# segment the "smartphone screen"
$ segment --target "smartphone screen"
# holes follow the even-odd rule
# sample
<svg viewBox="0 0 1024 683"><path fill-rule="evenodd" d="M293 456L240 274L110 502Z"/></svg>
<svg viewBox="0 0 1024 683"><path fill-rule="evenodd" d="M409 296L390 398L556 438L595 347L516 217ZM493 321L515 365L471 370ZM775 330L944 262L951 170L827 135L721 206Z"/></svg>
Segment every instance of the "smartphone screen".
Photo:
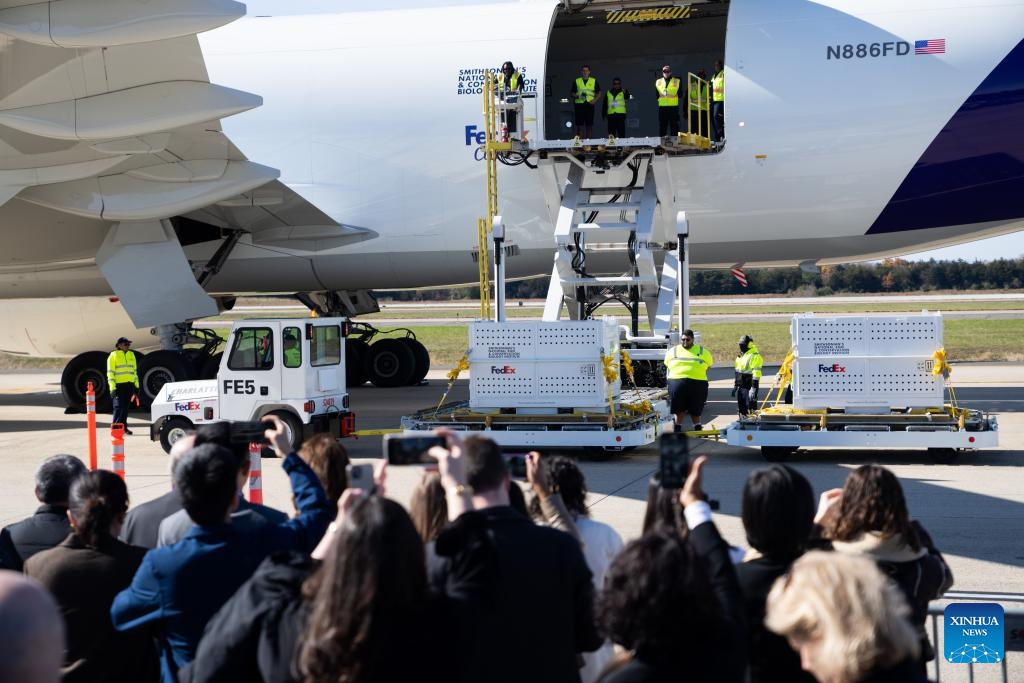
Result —
<svg viewBox="0 0 1024 683"><path fill-rule="evenodd" d="M527 454L517 453L513 454L503 454L511 477L521 479L527 479Z"/></svg>
<svg viewBox="0 0 1024 683"><path fill-rule="evenodd" d="M351 464L346 467L349 488L361 489L368 494L373 494L376 490L376 484L374 478L373 466L369 464Z"/></svg>
<svg viewBox="0 0 1024 683"><path fill-rule="evenodd" d="M408 436L400 434L387 434L384 441L388 463L394 465L431 464L436 463L435 459L426 454L434 446L444 447L446 442L443 436Z"/></svg>
<svg viewBox="0 0 1024 683"><path fill-rule="evenodd" d="M681 433L665 433L660 438L660 454L659 463L660 485L664 488L682 488L689 473L690 463L687 437Z"/></svg>
<svg viewBox="0 0 1024 683"><path fill-rule="evenodd" d="M272 424L260 421L261 422L229 422L229 429L230 441L237 443L268 443L265 434L266 429L271 428Z"/></svg>

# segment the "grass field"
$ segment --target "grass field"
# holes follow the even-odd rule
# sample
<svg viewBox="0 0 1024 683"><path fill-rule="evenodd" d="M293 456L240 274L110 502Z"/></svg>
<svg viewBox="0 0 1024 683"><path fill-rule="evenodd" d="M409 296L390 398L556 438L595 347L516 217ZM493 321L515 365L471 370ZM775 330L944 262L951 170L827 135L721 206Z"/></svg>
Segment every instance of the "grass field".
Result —
<svg viewBox="0 0 1024 683"><path fill-rule="evenodd" d="M1024 361L1024 317L986 320L945 320L945 347L952 361ZM789 320L767 322L723 322L701 321L693 326L701 335L702 342L718 359L718 364L729 363L736 349L737 340L744 334L751 334L768 363L779 363L789 349ZM408 325L416 337L430 349L433 368L445 368L453 366L467 349L468 329L464 323L452 325ZM23 357L0 353L0 369L25 368L61 369L67 359ZM1013 304L1019 308L1020 302L944 302L944 310L954 310L945 303L959 304L959 309L1000 310L999 304ZM726 308L731 313L765 314L771 312L785 313L807 311L810 307L778 307L783 308L800 308L799 311L779 310L774 307L711 307ZM454 317L455 311L425 306L421 309L400 309L411 317ZM843 305L813 306L816 313L865 312L865 306ZM511 307L508 313L520 312L535 317L540 313L535 309ZM219 319L210 327L230 327L230 321ZM909 305L897 310L920 311L921 305ZM475 312L463 311L463 318L473 319L477 317ZM697 315L702 312L699 306L691 311ZM400 317L386 312L385 317Z"/></svg>

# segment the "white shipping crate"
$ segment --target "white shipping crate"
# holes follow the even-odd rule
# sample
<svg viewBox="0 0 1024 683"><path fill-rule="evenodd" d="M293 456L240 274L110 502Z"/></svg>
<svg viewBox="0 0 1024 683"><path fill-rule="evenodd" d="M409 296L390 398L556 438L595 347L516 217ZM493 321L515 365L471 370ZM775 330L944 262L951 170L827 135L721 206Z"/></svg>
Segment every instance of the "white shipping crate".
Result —
<svg viewBox="0 0 1024 683"><path fill-rule="evenodd" d="M944 402L944 381L941 375L932 375L934 360L917 357L882 357L876 358L854 357L798 358L794 364L794 407L801 409L831 408L940 407Z"/></svg>
<svg viewBox="0 0 1024 683"><path fill-rule="evenodd" d="M943 326L941 314L935 312L910 315L847 316L827 317L812 315L795 315L791 326L792 338L797 357L872 357L893 356L906 357L917 356L931 358L934 351L942 346Z"/></svg>
<svg viewBox="0 0 1024 683"><path fill-rule="evenodd" d="M608 386L604 378L602 356L613 355L617 367L619 360L618 326L613 318L604 318L599 320L547 322L538 321L484 322L473 323L470 328L470 407L474 409L522 408L577 408L587 410L603 410L607 408ZM621 385L618 380L611 385L613 400L618 400Z"/></svg>

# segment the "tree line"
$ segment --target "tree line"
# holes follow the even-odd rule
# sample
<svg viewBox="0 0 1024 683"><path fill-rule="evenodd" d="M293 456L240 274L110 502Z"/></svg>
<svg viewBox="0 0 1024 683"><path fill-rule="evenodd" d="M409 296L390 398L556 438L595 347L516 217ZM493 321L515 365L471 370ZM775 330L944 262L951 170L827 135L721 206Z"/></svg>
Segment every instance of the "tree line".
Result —
<svg viewBox="0 0 1024 683"><path fill-rule="evenodd" d="M862 293L869 294L948 290L1008 290L1024 288L1024 256L1012 259L999 259L987 262L945 261L911 261L895 258L878 262L823 266L817 272L807 272L797 267L783 268L753 268L744 271L749 286L745 287L727 270L692 270L690 274L690 294L699 296L755 294L786 294L826 296L835 293ZM377 292L379 298L400 301L446 301L479 298L479 287L467 287L429 290L389 291ZM508 283L507 294L509 298L536 299L545 297L548 289L548 276Z"/></svg>

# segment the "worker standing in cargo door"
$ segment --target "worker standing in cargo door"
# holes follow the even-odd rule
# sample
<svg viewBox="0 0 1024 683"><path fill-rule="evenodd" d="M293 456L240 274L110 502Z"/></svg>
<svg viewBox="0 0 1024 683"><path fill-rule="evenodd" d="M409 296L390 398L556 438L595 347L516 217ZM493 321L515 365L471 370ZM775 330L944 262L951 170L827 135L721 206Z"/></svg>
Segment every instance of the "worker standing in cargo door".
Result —
<svg viewBox="0 0 1024 683"><path fill-rule="evenodd" d="M671 412L675 415L676 430L681 429L688 414L691 418L695 432L703 429L701 416L708 397L708 387L707 370L713 366L713 359L711 353L701 345L694 345L694 334L691 329L683 330L679 344L667 350L664 362L667 370L668 390Z"/></svg>
<svg viewBox="0 0 1024 683"><path fill-rule="evenodd" d="M108 355L107 364L107 373L108 383L113 403L112 424L121 424L125 426L125 434L130 435L133 433L127 427L127 420L129 404L133 402L139 406L138 391L140 386L135 353L129 349L132 341L124 337L120 337L115 344L115 349Z"/></svg>
<svg viewBox="0 0 1024 683"><path fill-rule="evenodd" d="M658 97L659 115L659 135L664 138L670 136L676 136L679 132L679 101L680 79L672 76L672 70L668 64L662 67L662 77L657 80L655 84Z"/></svg>
<svg viewBox="0 0 1024 683"><path fill-rule="evenodd" d="M757 408L759 384L762 374L763 359L752 339L749 335L745 335L739 339L739 354L735 361L735 376L733 394L737 400L738 413L742 417L746 417Z"/></svg>
<svg viewBox="0 0 1024 683"><path fill-rule="evenodd" d="M629 91L623 89L620 78L614 78L610 89L606 95L606 105L602 112L607 120L609 138L621 138L626 136L627 101L631 98Z"/></svg>
<svg viewBox="0 0 1024 683"><path fill-rule="evenodd" d="M522 89L522 76L515 68L511 61L505 61L497 78L497 89L502 102L506 101L509 94L520 94ZM517 112L511 109L503 110L504 123L507 127L507 134L513 138L519 138L517 125L518 121Z"/></svg>
<svg viewBox="0 0 1024 683"><path fill-rule="evenodd" d="M714 140L720 142L724 140L724 99L725 95L724 82L724 69L721 61L714 62L714 69L715 73L712 79L712 100L713 104L712 113L712 122L714 129Z"/></svg>
<svg viewBox="0 0 1024 683"><path fill-rule="evenodd" d="M711 138L711 132L707 123L702 123L702 113L709 106L707 76L705 70L701 69L696 75L699 80L690 79L688 95L688 130L690 134L699 135Z"/></svg>
<svg viewBox="0 0 1024 683"><path fill-rule="evenodd" d="M577 137L588 138L593 137L593 125L595 110L595 103L602 93L599 83L591 74L589 65L584 64L581 68L581 76L576 78L570 92L574 102L574 113Z"/></svg>

